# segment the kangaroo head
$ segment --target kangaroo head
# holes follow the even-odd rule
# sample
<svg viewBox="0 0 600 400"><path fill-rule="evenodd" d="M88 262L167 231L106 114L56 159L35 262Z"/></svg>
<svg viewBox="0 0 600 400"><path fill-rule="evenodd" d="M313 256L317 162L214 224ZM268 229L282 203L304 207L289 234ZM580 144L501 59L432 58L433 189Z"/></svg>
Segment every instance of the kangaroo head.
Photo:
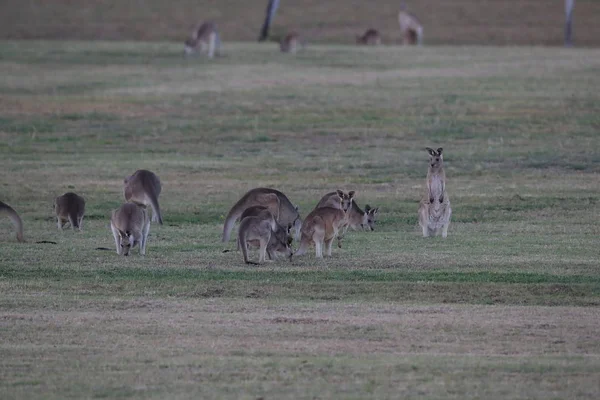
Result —
<svg viewBox="0 0 600 400"><path fill-rule="evenodd" d="M353 199L355 192L350 190L347 194L340 190L337 190L337 193L340 200L341 209L345 212L346 212L351 208Z"/></svg>
<svg viewBox="0 0 600 400"><path fill-rule="evenodd" d="M438 148L437 151L431 148L427 147L426 148L427 152L428 151L430 158L430 167L435 169L443 166L443 158L442 154L443 148Z"/></svg>
<svg viewBox="0 0 600 400"><path fill-rule="evenodd" d="M135 245L136 244L134 236L132 235L130 231L126 231L126 232L119 231L120 243L121 248L123 256L128 256L130 251Z"/></svg>
<svg viewBox="0 0 600 400"><path fill-rule="evenodd" d="M367 228L368 230L373 231L375 230L375 224L377 219L378 213L378 207L374 208L372 208L367 204L365 207L365 209L363 217L363 225L362 223L363 228Z"/></svg>

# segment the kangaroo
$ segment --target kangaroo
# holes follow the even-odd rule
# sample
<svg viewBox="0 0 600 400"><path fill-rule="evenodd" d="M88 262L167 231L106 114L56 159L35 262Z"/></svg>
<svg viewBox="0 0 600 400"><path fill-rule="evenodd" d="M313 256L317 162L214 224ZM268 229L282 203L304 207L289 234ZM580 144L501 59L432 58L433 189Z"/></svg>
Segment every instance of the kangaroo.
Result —
<svg viewBox="0 0 600 400"><path fill-rule="evenodd" d="M381 36L379 31L370 27L363 35L356 35L356 44L363 45L370 45L377 46L381 44Z"/></svg>
<svg viewBox="0 0 600 400"><path fill-rule="evenodd" d="M334 208L338 208L346 212L350 208L351 208L355 192L356 191L349 191L347 194L340 190L335 191L337 192L330 192L324 195L320 200L315 208L330 207Z"/></svg>
<svg viewBox="0 0 600 400"><path fill-rule="evenodd" d="M163 223L162 217L158 201L158 197L161 192L161 184L159 179L153 172L146 170L137 170L134 174L124 179L124 196L127 201L146 206L151 206L152 210L152 221L157 222L162 225Z"/></svg>
<svg viewBox="0 0 600 400"><path fill-rule="evenodd" d="M438 148L437 151L427 147L426 149L430 156L430 162L427 175L426 184L426 192L420 203L419 212L419 221L424 237L437 234L441 231L442 238L446 238L448 229L450 223L451 211L450 200L446 190L446 179L443 164L442 148Z"/></svg>
<svg viewBox="0 0 600 400"><path fill-rule="evenodd" d="M56 197L54 204L54 208L57 218L57 224L59 229L62 230L66 223L69 222L73 230L77 229L81 231L81 226L85 211L85 202L84 198L72 192L68 192L63 195Z"/></svg>
<svg viewBox="0 0 600 400"><path fill-rule="evenodd" d="M134 203L125 203L112 213L111 222L111 228L115 241L117 254L121 255L128 256L130 251L135 245L139 244L139 249L140 255L145 255L146 251L147 239L150 227L150 221L145 207Z"/></svg>
<svg viewBox="0 0 600 400"><path fill-rule="evenodd" d="M288 53L296 53L303 44L301 40L300 35L296 32L290 32L280 40L280 48L281 52Z"/></svg>
<svg viewBox="0 0 600 400"><path fill-rule="evenodd" d="M22 221L20 217L16 211L10 206L4 202L0 201L0 214L6 214L16 228L17 238L18 242L25 242L23 234L23 226Z"/></svg>
<svg viewBox="0 0 600 400"><path fill-rule="evenodd" d="M220 37L215 22L207 21L195 27L189 38L184 43L184 49L185 55L190 55L195 52L199 48L199 53L206 53L209 58L213 58L215 54L219 56L220 46Z"/></svg>
<svg viewBox="0 0 600 400"><path fill-rule="evenodd" d="M277 190L268 188L255 188L247 192L230 210L225 220L222 239L223 242L228 242L230 239L231 232L235 223L246 209L253 206L265 206L272 212L277 222L284 226L291 224L294 231L294 236L297 240L300 235L300 231L302 222L298 211L298 207L293 205L287 197L281 192Z"/></svg>
<svg viewBox="0 0 600 400"><path fill-rule="evenodd" d="M398 15L398 19L400 27L402 38L402 43L405 45L413 45L415 44L420 46L422 44L423 36L423 26L419 21L416 16L406 11L406 7L407 6L403 5L401 10Z"/></svg>
<svg viewBox="0 0 600 400"><path fill-rule="evenodd" d="M305 254L311 243L315 244L316 258L323 258L323 248L324 246L328 256L331 256L332 245L333 239L337 237L340 231L347 222L346 213L341 208L325 207L315 208L305 219L302 226L300 245L295 254L297 256Z"/></svg>
<svg viewBox="0 0 600 400"><path fill-rule="evenodd" d="M282 241L274 234L277 227L277 223L271 212L267 211L259 216L248 216L242 219L238 233L238 242L242 251L245 264L252 264L256 265L266 261L267 250L270 246L272 252L283 252L287 254L291 261L292 253L288 240ZM257 241L259 244L259 263L250 261L248 255L248 243Z"/></svg>
<svg viewBox="0 0 600 400"><path fill-rule="evenodd" d="M274 254L278 252L286 253L286 255L291 257L291 250L289 246L294 241L290 233L293 224L288 224L287 228L285 228L276 222L276 227L272 234L267 246L267 255L271 261L274 259ZM241 215L240 220L242 221L247 217L258 217L264 219L269 219L274 216L268 208L261 206L254 206L246 209ZM249 240L247 243L258 247L260 244L258 240ZM285 248L281 246L282 243L288 245ZM238 239L238 251L240 248L240 243Z"/></svg>

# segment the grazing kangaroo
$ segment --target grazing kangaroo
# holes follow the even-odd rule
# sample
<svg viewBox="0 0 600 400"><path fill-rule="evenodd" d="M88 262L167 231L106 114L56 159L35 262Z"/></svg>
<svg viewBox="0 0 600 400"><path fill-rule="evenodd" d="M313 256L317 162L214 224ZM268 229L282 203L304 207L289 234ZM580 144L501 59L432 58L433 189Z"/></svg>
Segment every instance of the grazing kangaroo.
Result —
<svg viewBox="0 0 600 400"><path fill-rule="evenodd" d="M132 203L125 203L112 213L111 222L111 228L115 241L117 254L127 256L132 248L139 244L139 249L140 255L145 255L146 251L147 239L150 227L150 221L145 206Z"/></svg>
<svg viewBox="0 0 600 400"><path fill-rule="evenodd" d="M284 253L291 258L291 248L289 248L293 240L290 232L293 224L288 224L287 228L285 228L278 223L276 222L276 227L272 234L267 246L267 256L273 261L275 253ZM269 209L263 206L254 206L246 209L241 215L240 220L242 221L247 217L258 217L264 219L269 219L273 217L273 215ZM249 240L247 244L255 246L259 248L260 244L258 240ZM238 245L238 251L240 248L240 243L238 239L237 247ZM281 244L287 244L287 247L282 247Z"/></svg>
<svg viewBox="0 0 600 400"><path fill-rule="evenodd" d="M294 231L295 238L298 239L300 235L300 230L302 222L298 211L298 207L293 205L287 197L281 192L277 190L268 188L255 188L247 192L230 210L225 220L222 239L223 242L228 242L230 239L231 232L235 223L246 209L253 206L262 206L266 207L271 211L277 222L284 226L291 224Z"/></svg>
<svg viewBox="0 0 600 400"><path fill-rule="evenodd" d="M381 44L381 36L379 31L370 27L363 35L356 35L356 44L363 45L368 45L377 46Z"/></svg>
<svg viewBox="0 0 600 400"><path fill-rule="evenodd" d="M146 206L151 206L152 210L152 221L157 222L162 225L163 223L162 217L158 201L158 197L161 192L161 184L159 179L153 172L146 170L137 170L134 174L124 179L124 196L127 201Z"/></svg>
<svg viewBox="0 0 600 400"><path fill-rule="evenodd" d="M438 148L437 151L427 147L430 158L426 182L426 192L420 203L419 212L419 223L422 229L424 238L441 232L442 237L446 238L448 229L450 223L451 211L450 199L446 191L446 179L443 164L442 148Z"/></svg>
<svg viewBox="0 0 600 400"><path fill-rule="evenodd" d="M281 39L280 44L280 48L281 52L288 53L296 53L303 44L302 43L300 36L297 32L290 32Z"/></svg>
<svg viewBox="0 0 600 400"><path fill-rule="evenodd" d="M23 234L23 226L22 221L20 217L17 213L12 207L1 201L0 202L0 214L6 214L16 228L17 238L18 242L25 242Z"/></svg>
<svg viewBox="0 0 600 400"><path fill-rule="evenodd" d="M54 208L57 218L57 224L59 229L62 230L66 223L69 222L73 230L81 230L81 226L85 211L85 202L84 198L72 192L68 192L63 195L56 197L54 204Z"/></svg>
<svg viewBox="0 0 600 400"><path fill-rule="evenodd" d="M267 251L278 252L282 252L287 254L291 261L292 253L287 237L284 241L279 239L275 233L277 226L275 219L267 209L265 213L263 213L258 216L248 216L242 219L238 233L238 243L242 251L245 264L252 264L257 265L262 262L266 262L266 257ZM251 242L258 242L259 246L259 263L250 261L248 255L248 244Z"/></svg>
<svg viewBox="0 0 600 400"><path fill-rule="evenodd" d="M421 45L423 38L423 26L419 21L416 16L406 11L405 5L403 5L401 10L398 15L398 19L400 27L402 38L402 43L405 45Z"/></svg>
<svg viewBox="0 0 600 400"><path fill-rule="evenodd" d="M190 55L196 51L199 47L199 53L206 53L209 58L213 58L215 54L218 55L220 50L220 37L215 23L210 21L202 23L194 29L190 36L184 43L184 50L186 55Z"/></svg>

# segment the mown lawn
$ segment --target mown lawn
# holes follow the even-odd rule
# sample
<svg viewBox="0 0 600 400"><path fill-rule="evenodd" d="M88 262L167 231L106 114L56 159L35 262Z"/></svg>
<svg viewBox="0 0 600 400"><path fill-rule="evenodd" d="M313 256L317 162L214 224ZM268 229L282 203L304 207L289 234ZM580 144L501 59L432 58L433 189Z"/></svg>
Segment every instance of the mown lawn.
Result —
<svg viewBox="0 0 600 400"><path fill-rule="evenodd" d="M600 163L600 50L490 47L364 48L314 45L294 57L279 54L272 44L228 43L221 59L183 58L181 45L168 43L52 42L0 42L0 199L14 207L23 218L27 243L19 244L7 219L0 220L0 385L4 398L402 398L598 398L600 391L599 167ZM316 260L314 254L255 267L245 266L232 243L220 243L222 224L230 207L246 190L259 186L277 187L307 214L323 194L337 188L357 191L357 203L381 207L375 232L351 232L330 259ZM122 179L141 167L156 172L164 185L160 199L165 225L152 225L146 257L121 257L95 248L115 246L109 228L109 213L122 202ZM417 223L417 208L427 170L426 146L443 148L453 215L448 238L422 239ZM83 232L58 231L52 215L53 198L70 190L87 198Z"/></svg>

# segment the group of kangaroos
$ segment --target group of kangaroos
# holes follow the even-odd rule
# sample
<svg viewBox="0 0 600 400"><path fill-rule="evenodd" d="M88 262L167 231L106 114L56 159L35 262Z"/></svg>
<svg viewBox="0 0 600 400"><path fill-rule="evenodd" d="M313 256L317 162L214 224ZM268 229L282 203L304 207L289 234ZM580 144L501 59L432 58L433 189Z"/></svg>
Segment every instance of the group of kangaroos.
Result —
<svg viewBox="0 0 600 400"><path fill-rule="evenodd" d="M210 58L220 54L221 41L216 23L212 21L202 22L195 26L190 35L184 42L184 51L186 55L190 55L196 52L200 54L205 54ZM416 16L403 9L398 13L398 17L403 45L421 45L423 37L423 27ZM279 43L280 51L286 53L295 53L305 46L305 41L301 35L296 31L291 31L282 37ZM356 44L363 45L377 46L382 44L382 36L379 30L372 28L368 28L363 35L356 35Z"/></svg>
<svg viewBox="0 0 600 400"><path fill-rule="evenodd" d="M313 244L316 257L331 256L333 240L337 239L338 248L342 248L342 241L348 229L374 231L379 209L373 208L368 205L362 210L355 200L355 192L338 190L325 194L310 213L302 220L298 209L283 192L270 188L256 188L247 192L230 210L224 222L222 241L229 242L235 223L240 221L237 237L237 247L242 253L244 262L248 264L258 264L282 254L290 259L305 254ZM126 202L112 212L110 223L117 254L128 256L132 248L138 245L140 255L145 255L150 225L150 219L147 208L152 208L152 221L162 225L163 221L158 199L161 192L161 184L157 175L147 170L139 170L123 180L123 192ZM426 191L419 204L418 219L424 237L436 235L447 236L451 213L450 199L446 190L446 178L443 163L442 148L434 149L427 147L429 163L426 181ZM85 209L85 199L75 193L69 192L55 198L54 205L58 229L62 230L68 224L75 230L81 230ZM22 221L16 211L7 204L0 202L0 213L6 214L17 228L17 241L24 242ZM259 247L258 263L249 260L249 246ZM300 242L298 249L294 252L291 245L294 239Z"/></svg>

